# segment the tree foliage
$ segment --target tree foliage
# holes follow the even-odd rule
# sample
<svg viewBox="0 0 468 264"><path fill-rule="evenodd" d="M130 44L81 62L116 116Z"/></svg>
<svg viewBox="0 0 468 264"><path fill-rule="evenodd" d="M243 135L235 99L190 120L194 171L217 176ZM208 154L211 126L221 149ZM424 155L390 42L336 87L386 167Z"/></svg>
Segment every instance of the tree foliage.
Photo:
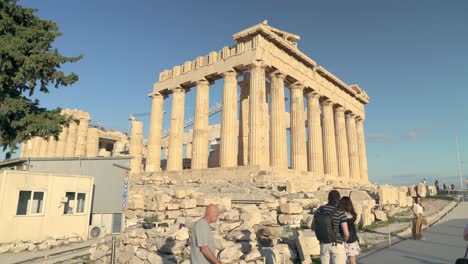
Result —
<svg viewBox="0 0 468 264"><path fill-rule="evenodd" d="M50 136L58 137L61 130L61 126L67 124L68 119L60 114L60 109L49 110L40 106L38 99L32 101L31 97L38 88L41 93L49 93L49 85L57 88L74 84L79 78L75 73L66 74L60 70L61 65L68 62L76 62L83 56L67 57L60 54L57 49L52 47L55 38L61 35L55 22L42 19L35 15L36 9L28 8L18 5L16 0L0 0L0 144L4 150L9 147L10 151L7 156L16 150L18 144L36 136L40 136L46 139Z"/></svg>

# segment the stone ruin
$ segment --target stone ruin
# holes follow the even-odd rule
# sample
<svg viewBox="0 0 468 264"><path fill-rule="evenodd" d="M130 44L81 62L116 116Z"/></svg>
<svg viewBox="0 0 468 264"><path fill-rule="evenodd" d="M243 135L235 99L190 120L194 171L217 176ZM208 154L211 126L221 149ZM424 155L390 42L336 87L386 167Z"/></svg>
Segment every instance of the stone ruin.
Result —
<svg viewBox="0 0 468 264"><path fill-rule="evenodd" d="M117 263L189 263L190 248L188 241L193 223L203 216L206 206L212 203L218 205L221 209L219 220L211 225L215 239L216 253L222 263L273 263L294 263L298 258L310 264L310 256L319 256L319 244L310 228L313 220L313 214L318 207L327 203L328 192L333 189L338 190L342 196L349 196L353 202L358 216L357 222L361 227L370 225L375 221L386 221L388 217L413 205L412 191L416 186L406 186L398 187L386 185L378 186L370 184L345 183L341 181L331 181L324 178L304 191L291 188L295 182L265 182L263 176L267 176L263 170L250 174L250 180L243 179L239 180L225 178L209 181L199 180L176 181L168 177L144 177L130 182L128 208L126 212L127 230L118 237L117 249ZM108 241L96 244L92 251L92 259L98 263L107 261L110 245ZM149 229L143 229L140 224L144 217L157 217L156 227Z"/></svg>
<svg viewBox="0 0 468 264"><path fill-rule="evenodd" d="M47 158L80 157L86 157L90 158L97 157L124 156L128 155L129 140L129 136L124 133L119 131L107 130L103 128L90 125L91 119L89 113L75 109L64 109L60 114L71 117L70 123L62 128L62 130L57 140L51 135L47 140L41 137L35 137L23 143L21 149L20 158Z"/></svg>

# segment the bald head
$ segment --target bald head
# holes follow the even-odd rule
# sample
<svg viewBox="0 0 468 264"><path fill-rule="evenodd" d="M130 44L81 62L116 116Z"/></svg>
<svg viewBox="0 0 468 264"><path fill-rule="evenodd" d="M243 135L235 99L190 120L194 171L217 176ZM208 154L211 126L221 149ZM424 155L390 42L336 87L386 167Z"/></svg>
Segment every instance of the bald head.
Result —
<svg viewBox="0 0 468 264"><path fill-rule="evenodd" d="M204 218L208 223L212 223L216 221L219 215L219 209L216 205L212 204L209 204L206 209Z"/></svg>

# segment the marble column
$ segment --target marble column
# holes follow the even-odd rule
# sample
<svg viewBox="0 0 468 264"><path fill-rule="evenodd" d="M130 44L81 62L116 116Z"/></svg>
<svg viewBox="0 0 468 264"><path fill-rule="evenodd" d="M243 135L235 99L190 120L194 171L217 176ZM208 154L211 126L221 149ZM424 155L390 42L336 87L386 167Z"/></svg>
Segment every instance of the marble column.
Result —
<svg viewBox="0 0 468 264"><path fill-rule="evenodd" d="M368 173L366 149L365 136L364 137L363 119L361 118L357 118L356 125L357 135L359 154L361 182L366 183L368 182Z"/></svg>
<svg viewBox="0 0 468 264"><path fill-rule="evenodd" d="M57 142L54 137L55 136L50 136L48 142L47 157L56 157L56 154Z"/></svg>
<svg viewBox="0 0 468 264"><path fill-rule="evenodd" d="M188 159L192 159L192 151L193 153L192 143L190 142L186 144L186 158Z"/></svg>
<svg viewBox="0 0 468 264"><path fill-rule="evenodd" d="M130 172L135 174L141 172L142 159L143 145L143 123L139 121L133 120L132 121L131 136L130 141L129 154L133 157L130 163Z"/></svg>
<svg viewBox="0 0 468 264"><path fill-rule="evenodd" d="M56 157L64 157L66 147L68 132L68 126L63 126L62 129L61 134L60 132L56 148Z"/></svg>
<svg viewBox="0 0 468 264"><path fill-rule="evenodd" d="M166 159L167 161L169 153L168 147L163 147L164 151L164 159Z"/></svg>
<svg viewBox="0 0 468 264"><path fill-rule="evenodd" d="M183 169L182 164L183 160L182 156L183 152L184 118L185 96L185 89L179 86L172 89L173 96L171 118L170 124L169 147L167 166L167 171L178 171Z"/></svg>
<svg viewBox="0 0 468 264"><path fill-rule="evenodd" d="M99 149L99 137L98 128L94 128L92 127L88 129L87 141L86 152L86 157L97 157Z"/></svg>
<svg viewBox="0 0 468 264"><path fill-rule="evenodd" d="M326 175L333 176L338 176L337 153L335 138L335 127L334 123L333 102L329 100L322 101L323 119L322 124L323 132L324 166L324 171Z"/></svg>
<svg viewBox="0 0 468 264"><path fill-rule="evenodd" d="M343 107L339 106L335 108L335 132L337 148L338 168L338 175L341 177L348 178L350 177L349 166L348 143L346 130L345 119L344 113L346 109Z"/></svg>
<svg viewBox="0 0 468 264"><path fill-rule="evenodd" d="M65 149L64 157L74 157L76 145L77 135L77 127L78 127L77 123L73 120L71 120L69 124L68 131L67 139Z"/></svg>
<svg viewBox="0 0 468 264"><path fill-rule="evenodd" d="M83 117L79 119L79 124L77 130L77 135L75 152L75 156L78 157L85 157L86 155L86 149L87 143L86 143L88 131L89 124L90 120L89 117Z"/></svg>
<svg viewBox="0 0 468 264"><path fill-rule="evenodd" d="M270 75L271 85L270 95L271 97L271 105L270 128L270 133L271 137L270 140L271 144L270 159L270 165L273 167L284 168L288 168L287 148L286 127L286 123L285 116L286 118L284 89L284 80L286 75L279 72L274 72Z"/></svg>
<svg viewBox="0 0 468 264"><path fill-rule="evenodd" d="M248 158L249 152L249 96L250 92L249 89L250 79L248 75L244 73L244 80L239 83L241 89L240 98L240 107L239 130L239 138L238 145L239 143L238 152L238 165L248 166L249 162L249 156Z"/></svg>
<svg viewBox="0 0 468 264"><path fill-rule="evenodd" d="M237 74L234 69L223 74L224 78L223 98L222 109L221 131L220 158L220 167L233 167L237 166L238 134L236 129L238 120L237 117Z"/></svg>
<svg viewBox="0 0 468 264"><path fill-rule="evenodd" d="M20 158L24 158L28 157L28 150L27 148L29 140L25 140L27 141L22 142L21 147Z"/></svg>
<svg viewBox="0 0 468 264"><path fill-rule="evenodd" d="M308 167L309 171L313 172L320 176L324 174L323 147L321 121L321 112L319 99L320 95L315 92L310 92L306 95L307 97L308 135Z"/></svg>
<svg viewBox="0 0 468 264"><path fill-rule="evenodd" d="M263 151L267 145L267 135L266 126L264 123L266 120L264 116L266 115L265 103L266 99L265 74L265 66L262 61L255 61L251 67L250 88L249 107L250 111L249 120L250 129L249 140L249 161L251 165L268 166L267 159L265 159L265 152Z"/></svg>
<svg viewBox="0 0 468 264"><path fill-rule="evenodd" d="M34 157L35 158L39 157L41 144L41 138L36 136L32 140L32 146L31 153L30 157Z"/></svg>
<svg viewBox="0 0 468 264"><path fill-rule="evenodd" d="M291 140L290 144L291 150L291 166L293 170L307 171L307 156L306 141L305 130L304 107L304 99L303 94L304 88L303 84L295 83L290 86L290 100L291 105L290 109L290 118Z"/></svg>
<svg viewBox="0 0 468 264"><path fill-rule="evenodd" d="M346 126L348 143L349 155L350 178L358 180L360 179L360 173L359 152L357 134L356 128L356 124L355 115L349 112L346 116Z"/></svg>
<svg viewBox="0 0 468 264"><path fill-rule="evenodd" d="M209 122L209 82L204 79L197 82L196 87L195 109L194 116L194 121L192 145L192 155L191 168L194 169L204 169L208 167L208 144Z"/></svg>
<svg viewBox="0 0 468 264"><path fill-rule="evenodd" d="M40 145L40 148L39 157L47 157L48 147L48 141L44 139L41 136L40 141L41 141Z"/></svg>
<svg viewBox="0 0 468 264"><path fill-rule="evenodd" d="M152 101L152 105L150 123L149 132L148 147L148 151L146 159L146 164L145 171L149 172L161 171L161 166L160 162L161 158L161 140L162 132L163 112L164 96L160 93L157 92L151 95Z"/></svg>

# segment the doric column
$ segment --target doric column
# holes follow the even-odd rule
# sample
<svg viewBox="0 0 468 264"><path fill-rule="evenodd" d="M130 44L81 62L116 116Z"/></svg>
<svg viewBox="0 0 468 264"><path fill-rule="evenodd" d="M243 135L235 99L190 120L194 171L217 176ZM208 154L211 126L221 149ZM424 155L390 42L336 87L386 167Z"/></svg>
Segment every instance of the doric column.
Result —
<svg viewBox="0 0 468 264"><path fill-rule="evenodd" d="M140 173L141 171L142 160L143 144L143 123L139 121L137 121L133 119L132 122L131 134L129 152L130 156L134 156L133 157L130 163L130 172L133 173Z"/></svg>
<svg viewBox="0 0 468 264"><path fill-rule="evenodd" d="M356 122L357 138L358 142L359 156L360 166L361 182L367 183L368 181L368 170L367 163L366 146L364 132L363 124L363 120L362 118L358 118Z"/></svg>
<svg viewBox="0 0 468 264"><path fill-rule="evenodd" d="M193 146L192 150L192 154L191 169L203 169L208 167L208 147L209 117L209 82L204 79L197 82L196 87L195 109L194 116L193 138L192 141Z"/></svg>
<svg viewBox="0 0 468 264"><path fill-rule="evenodd" d="M64 157L66 147L68 132L68 126L62 126L62 130L59 136L56 148L56 157Z"/></svg>
<svg viewBox="0 0 468 264"><path fill-rule="evenodd" d="M355 115L349 112L346 116L346 126L348 143L349 157L350 174L350 178L355 179L360 179L360 173L359 152L357 134L356 128L356 124Z"/></svg>
<svg viewBox="0 0 468 264"><path fill-rule="evenodd" d="M192 154L193 150L192 147L192 143L190 142L188 143L186 143L186 158L188 159L192 159Z"/></svg>
<svg viewBox="0 0 468 264"><path fill-rule="evenodd" d="M343 107L339 106L335 108L335 132L337 148L338 168L338 173L340 177L349 178L349 165L348 144L346 132L345 119L344 113L346 109Z"/></svg>
<svg viewBox="0 0 468 264"><path fill-rule="evenodd" d="M92 127L88 129L87 141L86 152L86 157L97 157L99 149L98 150L99 140L99 136L98 129Z"/></svg>
<svg viewBox="0 0 468 264"><path fill-rule="evenodd" d="M249 136L249 154L250 164L253 165L268 166L267 159L264 157L267 144L266 140L268 131L267 132L265 123L267 119L265 117L266 113L265 104L266 98L265 75L265 66L262 61L255 61L251 67L250 88L249 107L250 111L249 120L250 135Z"/></svg>
<svg viewBox="0 0 468 264"><path fill-rule="evenodd" d="M48 141L42 138L40 138L41 143L40 144L40 148L39 157L47 157L48 147Z"/></svg>
<svg viewBox="0 0 468 264"><path fill-rule="evenodd" d="M185 90L180 86L172 89L173 95L172 108L170 126L169 145L169 149L167 165L167 171L177 171L183 169L182 164L183 160L182 159L184 126L184 117L185 95Z"/></svg>
<svg viewBox="0 0 468 264"><path fill-rule="evenodd" d="M309 171L316 173L320 175L324 174L323 147L321 121L321 112L319 99L320 95L315 92L310 92L306 95L307 99L308 131L308 152L309 154L308 159Z"/></svg>
<svg viewBox="0 0 468 264"><path fill-rule="evenodd" d="M56 152L57 142L54 137L55 136L50 136L48 142L47 155L45 156L50 157L54 157L56 156Z"/></svg>
<svg viewBox="0 0 468 264"><path fill-rule="evenodd" d="M167 161L169 153L168 147L164 147L163 150L164 148L164 159L166 159Z"/></svg>
<svg viewBox="0 0 468 264"><path fill-rule="evenodd" d="M238 161L238 165L243 165L245 166L249 164L249 130L249 113L250 115L249 106L249 97L250 91L249 87L250 83L249 75L244 74L244 80L239 83L241 89L240 98L240 107L239 130L239 134Z"/></svg>
<svg viewBox="0 0 468 264"><path fill-rule="evenodd" d="M237 166L237 151L238 147L237 143L238 137L236 129L237 123L237 74L234 70L223 73L224 79L223 98L222 109L221 132L220 157L220 167L233 167Z"/></svg>
<svg viewBox="0 0 468 264"><path fill-rule="evenodd" d="M148 151L146 159L146 166L145 168L147 172L151 172L160 171L161 149L162 124L163 120L163 110L164 96L159 93L155 93L151 95L152 101L151 117L150 121L148 145Z"/></svg>
<svg viewBox="0 0 468 264"><path fill-rule="evenodd" d="M271 99L271 107L270 126L271 136L270 141L271 143L270 160L271 167L288 168L287 147L286 131L285 108L284 85L284 80L286 75L279 72L275 72L270 75L271 85L271 89L270 93Z"/></svg>
<svg viewBox="0 0 468 264"><path fill-rule="evenodd" d="M32 139L32 148L30 152L30 157L34 157L35 158L39 157L41 141L39 136L38 138L37 136L33 138Z"/></svg>
<svg viewBox="0 0 468 264"><path fill-rule="evenodd" d="M332 176L338 176L337 155L336 149L335 134L334 118L333 107L333 102L329 100L322 101L323 119L322 125L323 131L324 167L325 174Z"/></svg>
<svg viewBox="0 0 468 264"><path fill-rule="evenodd" d="M306 143L305 130L304 107L304 100L303 95L304 85L297 83L293 83L295 84L290 85L290 93L291 91L290 100L291 105L290 109L290 113L291 143L290 141L291 148L291 165L292 169L296 170L307 171L307 154Z"/></svg>
<svg viewBox="0 0 468 264"><path fill-rule="evenodd" d="M73 157L75 153L76 144L77 136L77 127L78 127L77 123L73 120L71 120L69 124L67 138L65 149L64 157Z"/></svg>
<svg viewBox="0 0 468 264"><path fill-rule="evenodd" d="M86 143L87 138L88 130L90 119L88 114L87 113L83 113L84 116L80 117L79 122L79 124L77 130L77 136L75 152L75 156L78 157L85 157L86 155L86 151L87 141Z"/></svg>

